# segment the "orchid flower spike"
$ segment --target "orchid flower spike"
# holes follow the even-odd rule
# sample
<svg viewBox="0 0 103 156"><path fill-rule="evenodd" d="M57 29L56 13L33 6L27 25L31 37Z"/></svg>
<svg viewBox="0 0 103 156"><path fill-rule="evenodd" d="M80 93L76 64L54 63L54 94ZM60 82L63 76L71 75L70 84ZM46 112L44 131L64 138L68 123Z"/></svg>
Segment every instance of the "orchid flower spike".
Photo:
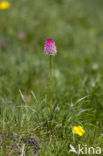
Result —
<svg viewBox="0 0 103 156"><path fill-rule="evenodd" d="M47 41L46 39L44 50L45 54L51 55L55 55L57 52L56 46L54 40L50 39L48 39Z"/></svg>

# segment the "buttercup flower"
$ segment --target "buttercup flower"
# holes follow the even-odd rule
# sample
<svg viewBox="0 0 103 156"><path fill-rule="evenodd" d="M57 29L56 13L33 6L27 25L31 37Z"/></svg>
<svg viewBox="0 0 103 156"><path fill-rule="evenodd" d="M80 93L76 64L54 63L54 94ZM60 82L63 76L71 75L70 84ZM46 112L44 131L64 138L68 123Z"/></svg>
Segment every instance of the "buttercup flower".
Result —
<svg viewBox="0 0 103 156"><path fill-rule="evenodd" d="M4 1L0 2L0 8L1 10L5 10L9 8L10 8L11 5L10 4L8 1Z"/></svg>
<svg viewBox="0 0 103 156"><path fill-rule="evenodd" d="M45 54L51 55L55 55L57 52L55 43L52 39L48 39L47 41L46 39L45 46L44 50Z"/></svg>
<svg viewBox="0 0 103 156"><path fill-rule="evenodd" d="M83 136L85 132L85 131L82 126L74 126L73 128L73 132L74 134L78 134L79 136Z"/></svg>

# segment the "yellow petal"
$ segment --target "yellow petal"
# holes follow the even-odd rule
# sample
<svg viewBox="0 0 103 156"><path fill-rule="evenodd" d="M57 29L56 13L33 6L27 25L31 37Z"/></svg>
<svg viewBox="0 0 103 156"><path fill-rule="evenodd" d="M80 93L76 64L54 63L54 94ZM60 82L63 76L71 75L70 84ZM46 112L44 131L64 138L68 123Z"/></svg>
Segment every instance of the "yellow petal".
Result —
<svg viewBox="0 0 103 156"><path fill-rule="evenodd" d="M11 6L9 2L5 1L1 1L3 2L0 2L0 8L1 10L5 10L9 8L11 7L9 6Z"/></svg>
<svg viewBox="0 0 103 156"><path fill-rule="evenodd" d="M73 128L74 134L78 134L79 136L83 136L85 132L85 131L82 126L76 126Z"/></svg>

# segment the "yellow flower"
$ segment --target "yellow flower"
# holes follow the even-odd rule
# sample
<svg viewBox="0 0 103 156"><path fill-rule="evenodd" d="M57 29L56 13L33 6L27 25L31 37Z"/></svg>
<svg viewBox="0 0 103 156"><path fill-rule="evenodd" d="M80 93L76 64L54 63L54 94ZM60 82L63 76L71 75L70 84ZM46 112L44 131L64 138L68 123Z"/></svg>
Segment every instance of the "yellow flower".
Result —
<svg viewBox="0 0 103 156"><path fill-rule="evenodd" d="M78 134L79 136L83 136L85 132L85 131L82 126L77 126L73 127L73 130L74 134Z"/></svg>
<svg viewBox="0 0 103 156"><path fill-rule="evenodd" d="M3 2L0 2L0 8L1 10L5 10L9 8L11 7L9 6L11 6L9 2L5 1L1 1Z"/></svg>

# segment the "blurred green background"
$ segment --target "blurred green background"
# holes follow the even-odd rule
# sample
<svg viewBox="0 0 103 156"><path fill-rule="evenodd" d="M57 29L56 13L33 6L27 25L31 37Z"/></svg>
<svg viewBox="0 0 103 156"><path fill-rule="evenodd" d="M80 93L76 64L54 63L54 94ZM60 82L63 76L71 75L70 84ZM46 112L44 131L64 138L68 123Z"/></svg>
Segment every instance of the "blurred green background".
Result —
<svg viewBox="0 0 103 156"><path fill-rule="evenodd" d="M69 150L69 144L72 143L72 127L79 124L85 128L86 132L86 136L82 139L77 138L81 143L85 143L96 146L97 145L101 147L103 143L103 138L102 134L103 130L103 1L101 0L25 0L20 0L16 1L10 0L11 6L9 10L0 10L0 92L1 122L1 139L3 143L1 153L5 155L10 151L11 143L14 145L9 156L15 155L15 150L14 132L18 136L17 139L20 144L20 148L22 148L19 136L26 136L37 135L42 142L43 146L39 154L43 156L65 156L70 155ZM52 38L56 43L58 53L53 59L53 97L54 117L52 123L50 120L50 115L48 111L49 107L49 57L44 54L44 44L46 39ZM27 156L33 156L32 147L26 146ZM35 94L37 102L33 96L32 97L31 91ZM39 128L34 131L35 126L39 126ZM45 142L48 143L48 149L45 145ZM51 124L49 126L49 120Z"/></svg>

